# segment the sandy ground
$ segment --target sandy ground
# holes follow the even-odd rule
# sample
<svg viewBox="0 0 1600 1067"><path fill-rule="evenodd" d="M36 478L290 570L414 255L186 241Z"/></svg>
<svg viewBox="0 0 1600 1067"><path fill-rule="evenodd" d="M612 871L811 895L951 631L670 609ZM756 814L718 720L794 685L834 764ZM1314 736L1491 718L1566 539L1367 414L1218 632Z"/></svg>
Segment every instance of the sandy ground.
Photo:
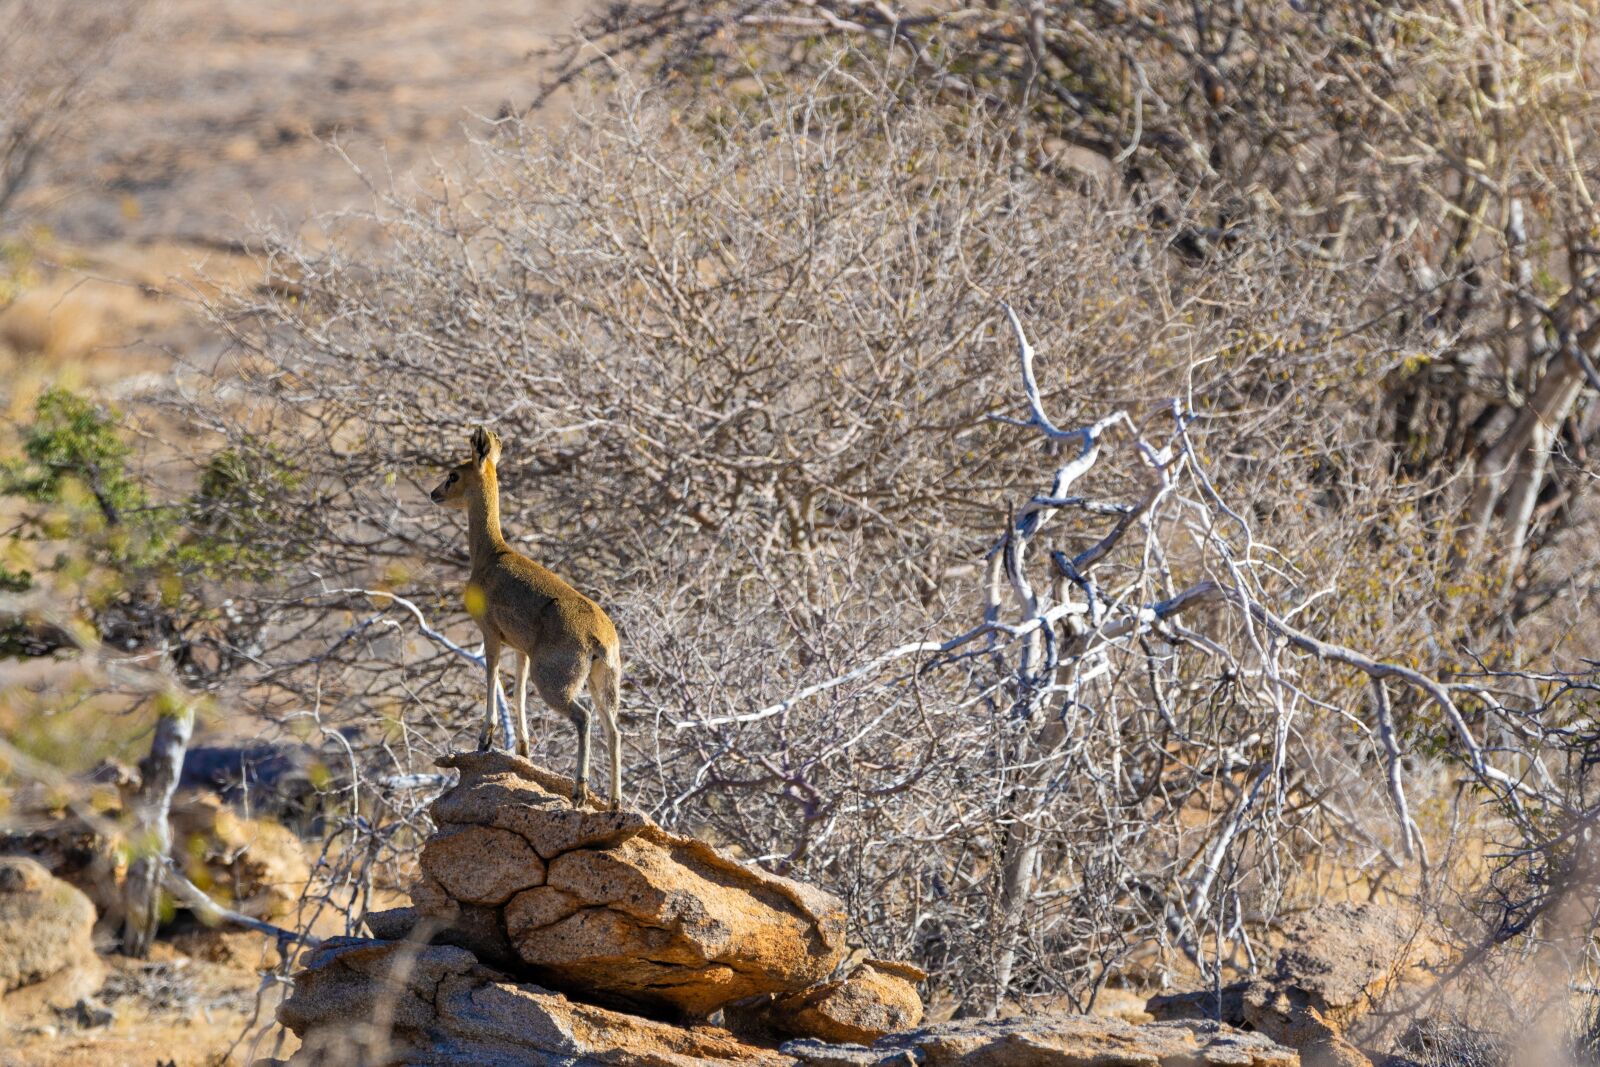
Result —
<svg viewBox="0 0 1600 1067"><path fill-rule="evenodd" d="M93 98L0 225L0 410L16 418L43 385L58 382L116 399L137 398L178 360L210 365L221 345L198 307L219 285L246 282L254 266L240 252L263 227L309 233L311 216L361 209L372 202L371 184L404 188L458 159L484 122L507 108L526 109L540 81L541 53L567 31L588 0L350 0L333 5L297 0L153 0L96 80Z"/></svg>
<svg viewBox="0 0 1600 1067"><path fill-rule="evenodd" d="M348 0L337 5L287 0L151 0L147 13L118 47L68 137L55 148L0 226L0 410L17 417L44 384L61 383L114 399L135 399L178 361L211 366L221 345L199 306L222 285L248 284L254 267L244 250L264 227L314 234L313 217L370 206L373 186L405 189L458 160L484 123L505 109L527 109L540 81L541 53L567 31L587 0Z"/></svg>
<svg viewBox="0 0 1600 1067"><path fill-rule="evenodd" d="M22 205L26 215L75 245L123 240L230 244L262 220L296 226L307 213L357 207L368 198L366 186L334 146L340 146L362 165L403 175L435 161L448 163L466 141L466 130L506 108L527 108L540 78L537 54L565 31L584 4L579 0L350 0L338 3L283 0L158 0L136 34L108 67L99 86L100 98L70 145L51 159Z"/></svg>
<svg viewBox="0 0 1600 1067"><path fill-rule="evenodd" d="M264 987L251 959L260 949L237 934L225 935L232 946L192 957L160 942L148 962L109 956L111 976L97 1001L113 1015L108 1022L82 1017L72 1011L44 1011L0 1026L0 1067L198 1067L251 1062L251 1042L271 1019L277 990L271 983ZM271 1054L271 1037L256 1049L254 1059Z"/></svg>

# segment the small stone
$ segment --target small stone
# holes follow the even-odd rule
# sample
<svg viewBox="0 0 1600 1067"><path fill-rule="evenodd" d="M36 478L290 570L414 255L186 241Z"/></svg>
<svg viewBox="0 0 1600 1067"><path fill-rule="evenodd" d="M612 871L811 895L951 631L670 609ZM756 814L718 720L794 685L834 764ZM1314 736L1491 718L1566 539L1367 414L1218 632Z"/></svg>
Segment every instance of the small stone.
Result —
<svg viewBox="0 0 1600 1067"><path fill-rule="evenodd" d="M415 908L407 907L370 912L365 915L364 920L365 925L375 938L382 940L396 941L405 939L420 920L420 916Z"/></svg>
<svg viewBox="0 0 1600 1067"><path fill-rule="evenodd" d="M923 1006L913 983L903 975L924 973L917 968L870 960L855 968L847 977L819 984L800 993L776 996L760 1010L767 1028L782 1036L815 1038L834 1043L867 1045L891 1032L912 1029L922 1022Z"/></svg>

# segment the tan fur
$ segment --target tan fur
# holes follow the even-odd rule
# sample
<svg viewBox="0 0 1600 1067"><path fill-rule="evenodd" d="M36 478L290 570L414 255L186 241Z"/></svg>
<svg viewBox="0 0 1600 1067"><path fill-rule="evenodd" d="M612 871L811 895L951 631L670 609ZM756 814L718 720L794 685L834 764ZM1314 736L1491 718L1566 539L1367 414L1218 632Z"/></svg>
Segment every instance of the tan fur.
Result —
<svg viewBox="0 0 1600 1067"><path fill-rule="evenodd" d="M529 755L526 706L529 683L547 704L574 722L580 735L574 804L582 803L586 795L590 755L590 711L579 702L579 695L586 686L607 730L610 761L611 808L620 808L620 736L617 718L621 672L619 644L615 628L602 609L551 571L511 548L503 538L499 518L499 493L496 468L502 445L496 435L479 427L470 437L473 458L451 469L429 496L436 504L468 511L471 570L464 600L483 634L487 686L486 721L479 748L489 749L494 739L496 671L503 646L521 653L516 686L516 752Z"/></svg>

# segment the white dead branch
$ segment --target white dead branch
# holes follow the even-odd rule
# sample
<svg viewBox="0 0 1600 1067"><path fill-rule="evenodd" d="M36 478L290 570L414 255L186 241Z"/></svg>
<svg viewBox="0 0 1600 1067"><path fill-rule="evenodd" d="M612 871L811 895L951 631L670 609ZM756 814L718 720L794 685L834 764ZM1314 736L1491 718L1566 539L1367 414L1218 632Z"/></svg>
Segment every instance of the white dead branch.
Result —
<svg viewBox="0 0 1600 1067"><path fill-rule="evenodd" d="M389 605L397 606L412 616L420 633L426 638L481 669L486 667L481 645L476 653L457 643L431 625L422 611L413 601L386 591L357 588L337 588L324 591L324 597L365 597L379 608L379 612L352 626L345 637L379 624L398 628L397 624L386 616ZM515 737L508 705L498 672L495 678L495 694L498 736L504 739Z"/></svg>
<svg viewBox="0 0 1600 1067"><path fill-rule="evenodd" d="M1000 657L1006 672L962 707L1008 698L1006 732L987 743L1000 747L1006 800L1001 808L993 1000L984 1008L998 1011L1030 933L1057 814L1049 800L1062 767L1087 759L1111 780L1127 774L1114 720L1100 718L1120 700L1113 682L1125 663L1143 661L1153 698L1178 736L1196 744L1166 707L1171 687L1187 685L1177 667L1197 656L1214 664L1209 670L1259 704L1260 727L1221 747L1194 771L1223 785L1232 798L1170 873L1171 887L1144 889L1162 902L1164 928L1202 967L1201 926L1232 899L1230 865L1245 836L1273 826L1302 771L1295 749L1305 708L1333 712L1371 739L1383 773L1400 852L1408 861L1425 854L1406 794L1403 745L1386 685L1396 682L1439 710L1462 763L1477 782L1513 808L1539 791L1491 762L1457 704L1457 693L1478 696L1417 671L1314 636L1271 607L1270 584L1282 571L1241 512L1226 503L1206 472L1188 430L1192 419L1181 400L1169 405L1170 441L1160 446L1148 442L1126 412L1118 411L1078 429L1062 430L1047 414L1037 377L1034 350L1014 309L1004 306L1016 341L1027 418L998 418L1071 448L1045 490L1026 499L988 554L983 621L953 636L904 642L754 711L676 721L678 730L741 727L767 722L848 686L866 699L890 699L945 671L968 670L976 654ZM1109 452L1112 430L1125 434L1150 485L1130 504L1091 498L1076 488ZM1066 512L1112 519L1111 528L1074 553L1051 551L1051 582L1040 583L1030 565L1030 550L1056 518ZM1311 687L1308 663L1321 662L1364 674L1371 702L1350 708L1331 702ZM1117 591L1103 590L1095 574L1113 560L1134 576ZM1215 564L1185 583L1176 580L1197 547ZM1105 751L1091 756L1084 724L1099 717ZM1132 562L1120 551L1137 536ZM1329 806L1328 817L1349 820ZM1236 916L1223 925L1238 932Z"/></svg>
<svg viewBox="0 0 1600 1067"><path fill-rule="evenodd" d="M307 932L295 931L256 919L220 905L202 890L172 868L169 859L161 865L161 883L164 888L205 922L212 925L227 924L267 935L277 940L281 947L296 942L315 949L323 940Z"/></svg>
<svg viewBox="0 0 1600 1067"><path fill-rule="evenodd" d="M194 709L187 700L171 699L164 706L157 723L150 751L139 763L141 782L131 804L135 830L136 854L129 867L124 886L125 911L123 952L134 959L147 957L159 924L162 872L167 865L172 845L168 814L194 724Z"/></svg>

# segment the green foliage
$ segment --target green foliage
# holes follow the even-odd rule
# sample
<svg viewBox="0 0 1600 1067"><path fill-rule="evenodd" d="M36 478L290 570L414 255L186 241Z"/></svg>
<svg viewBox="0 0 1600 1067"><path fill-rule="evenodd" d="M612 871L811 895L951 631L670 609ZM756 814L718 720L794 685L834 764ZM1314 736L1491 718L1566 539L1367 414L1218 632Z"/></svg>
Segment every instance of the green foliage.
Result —
<svg viewBox="0 0 1600 1067"><path fill-rule="evenodd" d="M32 587L32 573L25 569L13 569L0 562L0 592L25 592Z"/></svg>
<svg viewBox="0 0 1600 1067"><path fill-rule="evenodd" d="M35 422L24 430L23 447L30 465L10 464L7 489L36 501L51 502L61 500L64 482L70 477L87 476L102 484L109 504L125 507L142 503L142 494L128 479L123 465L130 448L115 435L116 410L99 408L66 389L52 388L41 394L35 405Z"/></svg>
<svg viewBox="0 0 1600 1067"><path fill-rule="evenodd" d="M311 526L303 514L285 504L305 481L281 448L247 435L241 442L213 454L202 473L199 489L186 508L192 535L180 554L184 562L212 576L223 572L262 578L285 560L303 557Z"/></svg>
<svg viewBox="0 0 1600 1067"><path fill-rule="evenodd" d="M269 562L253 540L264 528L292 534L303 525L281 503L302 481L282 451L249 438L214 454L202 470L198 492L186 502L158 505L126 465L131 450L117 430L121 415L116 409L101 407L65 389L52 388L38 397L33 422L22 430L23 458L0 466L0 492L56 507L28 519L23 528L34 536L79 542L93 562L117 567L122 572L200 573L212 577L258 571ZM0 566L0 589L28 589L31 575Z"/></svg>
<svg viewBox="0 0 1600 1067"><path fill-rule="evenodd" d="M168 510L152 507L145 491L128 472L126 461L131 450L116 431L120 412L96 405L67 390L53 387L42 394L35 403L34 421L22 430L23 459L5 465L3 491L33 502L59 506L27 524L46 536L83 541L96 562L135 567L154 564L171 550L174 520Z"/></svg>
<svg viewBox="0 0 1600 1067"><path fill-rule="evenodd" d="M183 629L206 618L209 611L195 594L195 579L262 578L280 561L300 551L281 538L302 530L305 521L285 503L301 481L283 452L247 438L210 456L201 471L198 491L189 498L164 503L129 464L132 450L120 429L121 413L62 388L51 388L37 398L32 420L20 429L21 456L0 464L0 492L34 504L10 533L9 558L0 562L0 591L25 592L48 578L58 592L85 605L91 617L115 603L142 602ZM0 655L35 654L27 622L13 619L14 633L0 633ZM278 536L264 539L260 534L269 528Z"/></svg>

